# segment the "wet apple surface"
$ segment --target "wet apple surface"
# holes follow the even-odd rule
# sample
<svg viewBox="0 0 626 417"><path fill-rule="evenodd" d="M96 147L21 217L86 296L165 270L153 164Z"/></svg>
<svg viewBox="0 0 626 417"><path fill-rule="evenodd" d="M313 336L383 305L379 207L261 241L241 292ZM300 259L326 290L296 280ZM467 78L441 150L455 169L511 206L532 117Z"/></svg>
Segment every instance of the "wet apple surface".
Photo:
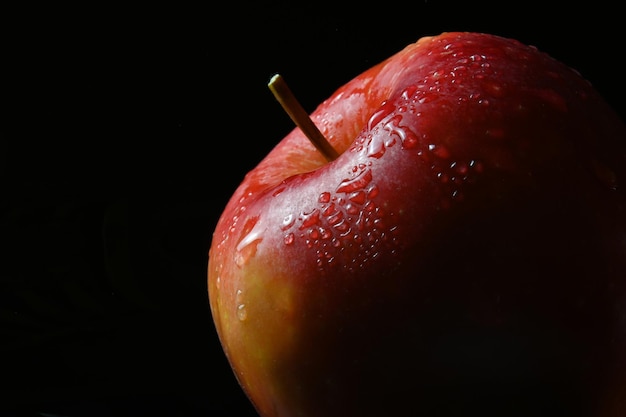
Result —
<svg viewBox="0 0 626 417"><path fill-rule="evenodd" d="M621 398L626 396L626 336L623 323L626 288L626 196L621 185L626 181L626 128L616 114L580 74L536 49L511 39L480 33L451 32L421 39L342 86L310 116L340 156L329 163L298 128L293 130L247 175L226 206L214 232L208 267L208 289L212 315L225 353L240 384L262 417L368 416L437 415L524 413L613 417L626 410Z"/></svg>

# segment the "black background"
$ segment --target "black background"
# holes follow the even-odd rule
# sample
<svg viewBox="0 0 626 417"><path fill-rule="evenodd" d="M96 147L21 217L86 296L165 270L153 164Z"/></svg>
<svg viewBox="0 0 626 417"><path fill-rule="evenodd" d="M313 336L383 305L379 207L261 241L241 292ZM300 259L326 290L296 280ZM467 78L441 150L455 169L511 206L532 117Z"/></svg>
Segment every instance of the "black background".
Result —
<svg viewBox="0 0 626 417"><path fill-rule="evenodd" d="M282 73L309 112L344 82L422 36L457 30L491 32L532 44L581 71L626 120L622 63L625 40L617 7L596 2L548 8L527 2L492 3L431 1L363 3L283 2L265 3L248 1L190 7L178 3L144 6L42 6L6 11L3 16L2 103L0 162L0 404L2 416L168 416L256 416L237 384L223 355L212 324L206 292L206 265L212 230L224 205L244 175L294 126L267 89L267 82L274 72Z"/></svg>

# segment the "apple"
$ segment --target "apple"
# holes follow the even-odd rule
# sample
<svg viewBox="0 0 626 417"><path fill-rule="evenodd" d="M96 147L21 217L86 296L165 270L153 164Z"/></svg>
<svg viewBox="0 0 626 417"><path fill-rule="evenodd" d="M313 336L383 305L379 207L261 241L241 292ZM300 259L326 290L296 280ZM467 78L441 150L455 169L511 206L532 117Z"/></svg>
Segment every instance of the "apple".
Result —
<svg viewBox="0 0 626 417"><path fill-rule="evenodd" d="M209 252L208 293L213 321L225 354L240 385L261 417L528 416L626 416L626 128L619 116L580 73L538 49L513 39L486 33L448 32L420 39L349 81L309 115L329 147L330 155L320 151L298 125L243 178L216 224Z"/></svg>

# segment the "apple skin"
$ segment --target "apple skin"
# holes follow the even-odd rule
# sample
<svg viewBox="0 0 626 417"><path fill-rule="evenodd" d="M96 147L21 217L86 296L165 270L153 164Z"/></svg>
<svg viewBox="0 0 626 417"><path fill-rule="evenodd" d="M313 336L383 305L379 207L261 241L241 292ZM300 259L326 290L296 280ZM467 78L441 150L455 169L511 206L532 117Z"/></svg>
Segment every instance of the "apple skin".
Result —
<svg viewBox="0 0 626 417"><path fill-rule="evenodd" d="M241 386L262 417L529 415L533 416L626 416L626 194L626 127L613 110L579 73L535 48L507 38L481 33L450 32L423 38L348 82L310 114L314 122L341 155L332 162L325 161L299 129L294 129L241 181L216 225L209 254L208 293L212 315L223 349Z"/></svg>

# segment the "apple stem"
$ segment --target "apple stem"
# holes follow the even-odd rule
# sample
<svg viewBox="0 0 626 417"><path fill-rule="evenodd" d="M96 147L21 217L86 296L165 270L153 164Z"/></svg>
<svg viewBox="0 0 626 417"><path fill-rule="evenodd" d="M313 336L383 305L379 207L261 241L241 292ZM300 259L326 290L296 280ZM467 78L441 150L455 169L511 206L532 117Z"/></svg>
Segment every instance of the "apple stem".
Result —
<svg viewBox="0 0 626 417"><path fill-rule="evenodd" d="M278 101L293 121L302 131L318 150L329 162L334 160L340 155L328 141L317 127L293 94L281 75L276 73L269 81L268 86Z"/></svg>

